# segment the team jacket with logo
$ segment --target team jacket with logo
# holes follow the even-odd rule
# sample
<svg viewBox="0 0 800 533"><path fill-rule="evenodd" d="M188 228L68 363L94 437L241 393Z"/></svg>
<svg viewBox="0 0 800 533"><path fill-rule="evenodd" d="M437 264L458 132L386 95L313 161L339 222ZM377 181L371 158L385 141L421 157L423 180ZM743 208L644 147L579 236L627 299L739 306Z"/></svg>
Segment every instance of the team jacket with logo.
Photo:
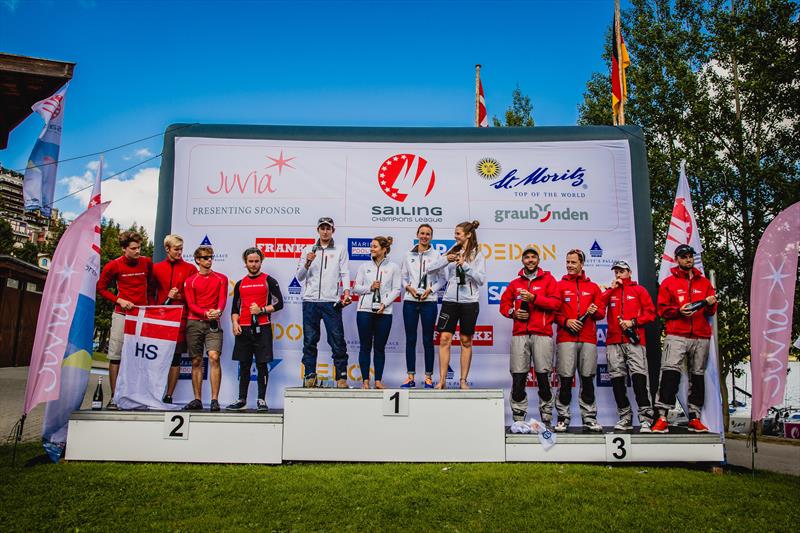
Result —
<svg viewBox="0 0 800 533"><path fill-rule="evenodd" d="M119 298L127 300L138 306L144 306L148 305L149 285L153 269L152 260L148 257L141 257L132 261L127 260L123 255L107 263L100 275L96 286L98 294L115 304ZM124 310L117 303L113 312L124 314ZM109 289L112 283L116 284L117 294L112 293Z"/></svg>
<svg viewBox="0 0 800 533"><path fill-rule="evenodd" d="M420 253L417 246L416 246L406 253L401 270L401 287L404 295L404 299L414 302L419 301L410 294L405 288L409 284L413 286L419 293L424 292L418 288L420 280L423 275L427 274L427 284L431 291L430 295L422 302L437 302L437 293L443 284L443 281L437 273L429 271L430 265L440 259L441 255L430 246L425 252Z"/></svg>
<svg viewBox="0 0 800 533"><path fill-rule="evenodd" d="M465 285L459 285L456 273L457 262L449 263L445 254L428 267L428 272L437 272L441 280L446 280L447 284L443 300L458 303L474 303L479 301L479 288L486 282L485 265L485 260L479 248L473 259L464 263L463 267L465 274L466 281Z"/></svg>
<svg viewBox="0 0 800 533"><path fill-rule="evenodd" d="M555 319L558 326L557 337L557 343L568 342L584 342L593 344L597 342L595 322L602 319L606 314L602 303L602 298L599 287L586 276L584 271L579 276L567 274L558 282L558 288L561 295L561 305ZM566 326L567 319L579 319L593 302L598 307L597 311L588 317L578 335L573 334Z"/></svg>
<svg viewBox="0 0 800 533"><path fill-rule="evenodd" d="M208 274L195 273L186 280L184 290L189 310L188 320L200 320L207 321L206 312L211 309L224 309L226 304L228 285L227 276L213 271Z"/></svg>
<svg viewBox="0 0 800 533"><path fill-rule="evenodd" d="M695 312L692 316L686 317L679 312L680 307L688 303L694 302L715 294L715 290L708 279L702 275L698 269L692 268L693 275L691 279L686 272L676 266L671 269L672 275L668 277L661 283L658 294L658 313L665 321L666 334L692 338L710 338L712 331L708 318L714 315L717 310L717 304L705 307L700 311Z"/></svg>
<svg viewBox="0 0 800 533"><path fill-rule="evenodd" d="M637 327L635 328L639 336L641 345L645 346L645 334L643 326L655 320L655 308L652 299L646 289L631 279L624 279L621 286L607 289L602 295L603 301L602 307L606 310L608 326L606 344L613 344L629 343L629 339L623 333L619 323L619 317L625 320L636 319Z"/></svg>
<svg viewBox="0 0 800 533"><path fill-rule="evenodd" d="M152 285L151 290L154 290L153 304L160 305L165 302L171 289L174 287L178 289L178 293L171 303L173 305L186 305L184 290L184 283L191 275L197 272L197 268L193 265L181 259L173 262L166 258L165 260L155 264L152 270Z"/></svg>
<svg viewBox="0 0 800 533"><path fill-rule="evenodd" d="M251 318L250 305L255 302L261 309L269 305L274 306L274 311L278 311L284 307L283 299L278 282L272 277L262 272L255 276L246 276L237 282L234 287L231 311L231 315L239 315L239 323L242 327L251 326ZM257 316L259 325L266 325L270 323L269 314L261 312Z"/></svg>
<svg viewBox="0 0 800 533"><path fill-rule="evenodd" d="M313 245L306 246L302 251L296 274L297 281L304 282L302 294L302 301L323 302L336 302L339 298L339 285L348 290L350 286L350 278L347 252L344 247L336 246L332 239L327 248L322 248L319 240ZM305 268L306 256L312 251L316 252L316 257L308 269Z"/></svg>
<svg viewBox="0 0 800 533"><path fill-rule="evenodd" d="M385 307L383 314L392 314L392 303L399 297L401 289L400 276L400 266L385 259L378 266L372 260L359 266L353 292L360 295L357 310L362 311L372 312L372 294L371 285L376 279L382 282L379 290L381 301Z"/></svg>
<svg viewBox="0 0 800 533"><path fill-rule="evenodd" d="M522 301L519 296L521 290L526 290L536 296L533 302L529 302L529 319L525 321L514 319L512 336L531 335L552 336L555 311L559 310L561 303L561 297L556 279L548 272L538 267L533 279L525 277L524 268L519 271L520 276L511 281L502 294L500 304L500 312L504 317L512 318L515 311L520 308Z"/></svg>

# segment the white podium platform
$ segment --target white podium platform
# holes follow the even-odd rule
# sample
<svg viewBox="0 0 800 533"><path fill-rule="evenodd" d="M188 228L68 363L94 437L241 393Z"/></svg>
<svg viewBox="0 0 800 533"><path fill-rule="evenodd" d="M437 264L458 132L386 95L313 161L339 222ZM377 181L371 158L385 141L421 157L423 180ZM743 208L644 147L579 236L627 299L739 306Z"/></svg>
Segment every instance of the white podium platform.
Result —
<svg viewBox="0 0 800 533"><path fill-rule="evenodd" d="M388 389L382 390L288 388L284 396L284 431L283 460L310 461L449 462L501 462L505 460L504 398L502 390L463 390Z"/></svg>
<svg viewBox="0 0 800 533"><path fill-rule="evenodd" d="M545 452L539 441L538 435L506 434L506 462L595 462L604 463L627 462L720 462L724 460L723 446L719 434L705 434L691 433L684 428L670 428L670 432L666 434L627 432L616 432L610 427L603 433L585 433L579 428L571 429L567 432L557 434L557 444Z"/></svg>
<svg viewBox="0 0 800 533"><path fill-rule="evenodd" d="M89 411L74 411L69 422L65 460L217 463L246 463L279 464L282 457L283 413L240 412L132 411Z"/></svg>

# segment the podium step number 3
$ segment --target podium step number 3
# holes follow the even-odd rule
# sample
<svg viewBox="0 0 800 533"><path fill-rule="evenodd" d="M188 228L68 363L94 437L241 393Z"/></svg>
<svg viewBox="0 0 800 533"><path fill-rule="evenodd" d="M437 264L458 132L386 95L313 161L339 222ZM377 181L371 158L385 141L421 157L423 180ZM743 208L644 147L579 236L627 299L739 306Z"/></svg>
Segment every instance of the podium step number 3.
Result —
<svg viewBox="0 0 800 533"><path fill-rule="evenodd" d="M171 412L164 412L163 437L165 439L172 439L187 440L189 433L189 413Z"/></svg>
<svg viewBox="0 0 800 533"><path fill-rule="evenodd" d="M398 416L405 417L409 416L409 391L406 389L385 389L383 392L383 401L382 403L384 416Z"/></svg>
<svg viewBox="0 0 800 533"><path fill-rule="evenodd" d="M620 462L631 461L631 438L630 434L605 434L606 448L606 458L607 462Z"/></svg>

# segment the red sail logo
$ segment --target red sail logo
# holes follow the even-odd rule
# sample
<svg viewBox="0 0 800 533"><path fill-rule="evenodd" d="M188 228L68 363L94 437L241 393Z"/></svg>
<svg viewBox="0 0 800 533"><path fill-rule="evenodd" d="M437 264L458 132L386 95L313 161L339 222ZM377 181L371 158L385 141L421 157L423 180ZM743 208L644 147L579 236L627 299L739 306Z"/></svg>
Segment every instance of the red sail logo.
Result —
<svg viewBox="0 0 800 533"><path fill-rule="evenodd" d="M381 189L388 197L399 202L404 202L412 190L416 189L420 191L424 190L423 198L429 195L435 184L435 172L424 158L411 154L395 154L385 160L380 167L378 174L378 182Z"/></svg>

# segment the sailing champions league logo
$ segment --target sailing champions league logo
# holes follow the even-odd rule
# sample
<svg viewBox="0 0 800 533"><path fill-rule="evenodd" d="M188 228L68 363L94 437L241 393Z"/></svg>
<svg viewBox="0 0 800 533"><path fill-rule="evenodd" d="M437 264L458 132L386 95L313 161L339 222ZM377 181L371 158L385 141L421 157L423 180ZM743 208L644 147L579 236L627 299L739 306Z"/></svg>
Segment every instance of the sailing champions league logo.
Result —
<svg viewBox="0 0 800 533"><path fill-rule="evenodd" d="M383 192L390 198L399 202L404 202L413 189L423 190L426 198L433 188L435 183L435 173L433 169L424 158L411 154L397 154L386 159L380 167L378 174L378 182Z"/></svg>

